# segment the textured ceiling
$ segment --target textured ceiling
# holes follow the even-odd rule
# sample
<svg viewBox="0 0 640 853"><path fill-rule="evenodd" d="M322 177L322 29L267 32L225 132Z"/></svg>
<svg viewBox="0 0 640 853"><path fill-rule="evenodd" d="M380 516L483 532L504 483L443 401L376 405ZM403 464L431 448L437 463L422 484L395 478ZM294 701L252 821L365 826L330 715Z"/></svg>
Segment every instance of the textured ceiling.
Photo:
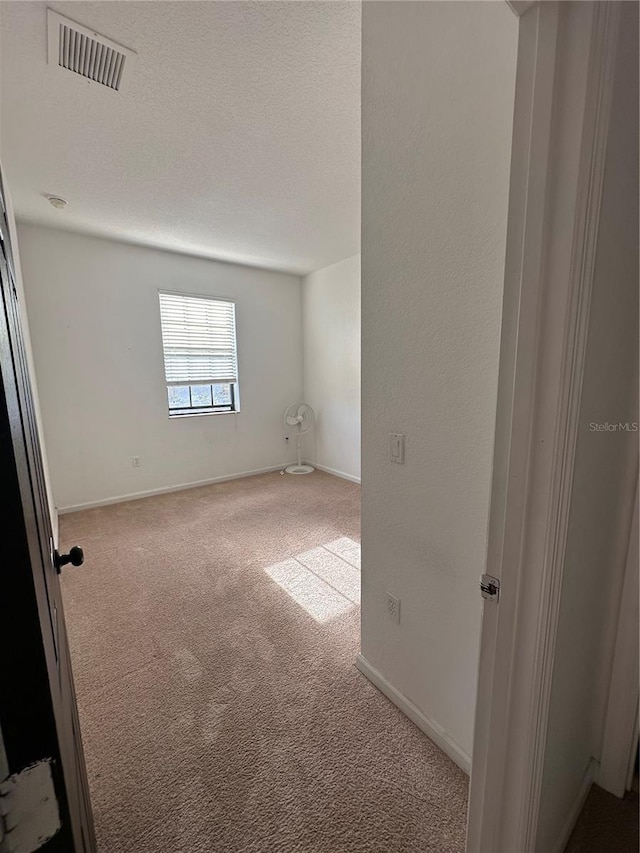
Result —
<svg viewBox="0 0 640 853"><path fill-rule="evenodd" d="M234 261L302 273L330 264L359 251L360 199L360 5L354 2L63 2L49 4L53 9L137 52L138 60L126 91L118 94L70 73L54 73L47 63L45 2L0 2L1 52L0 153L19 219ZM70 202L66 211L52 208L44 196L58 193Z"/></svg>

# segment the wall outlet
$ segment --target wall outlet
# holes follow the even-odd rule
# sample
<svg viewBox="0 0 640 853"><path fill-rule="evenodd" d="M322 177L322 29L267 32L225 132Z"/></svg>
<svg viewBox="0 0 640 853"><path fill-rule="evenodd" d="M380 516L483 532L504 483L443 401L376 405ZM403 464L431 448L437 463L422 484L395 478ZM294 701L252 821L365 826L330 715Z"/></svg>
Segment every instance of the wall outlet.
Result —
<svg viewBox="0 0 640 853"><path fill-rule="evenodd" d="M135 467L140 467L141 465L141 458L138 456L133 456L131 460L132 462L132 466Z"/></svg>
<svg viewBox="0 0 640 853"><path fill-rule="evenodd" d="M399 598L387 592L387 614L390 620L398 624L400 623L400 609L401 603Z"/></svg>

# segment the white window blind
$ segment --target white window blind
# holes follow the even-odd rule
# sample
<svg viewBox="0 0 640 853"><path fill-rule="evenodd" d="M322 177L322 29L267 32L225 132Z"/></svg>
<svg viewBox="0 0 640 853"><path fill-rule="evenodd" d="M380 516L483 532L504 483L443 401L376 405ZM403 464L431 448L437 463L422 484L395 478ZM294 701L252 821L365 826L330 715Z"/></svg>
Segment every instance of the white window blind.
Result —
<svg viewBox="0 0 640 853"><path fill-rule="evenodd" d="M235 316L235 304L229 301L174 293L159 292L166 383L172 385L233 383L238 382Z"/></svg>

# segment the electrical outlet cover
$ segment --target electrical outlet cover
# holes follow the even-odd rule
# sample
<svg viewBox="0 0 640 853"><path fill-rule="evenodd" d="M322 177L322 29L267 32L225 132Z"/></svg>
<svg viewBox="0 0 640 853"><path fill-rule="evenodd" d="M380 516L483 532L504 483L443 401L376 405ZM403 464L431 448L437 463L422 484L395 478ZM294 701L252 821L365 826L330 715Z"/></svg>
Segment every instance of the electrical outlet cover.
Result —
<svg viewBox="0 0 640 853"><path fill-rule="evenodd" d="M400 609L401 603L399 598L387 592L387 614L390 620L398 624L400 623Z"/></svg>

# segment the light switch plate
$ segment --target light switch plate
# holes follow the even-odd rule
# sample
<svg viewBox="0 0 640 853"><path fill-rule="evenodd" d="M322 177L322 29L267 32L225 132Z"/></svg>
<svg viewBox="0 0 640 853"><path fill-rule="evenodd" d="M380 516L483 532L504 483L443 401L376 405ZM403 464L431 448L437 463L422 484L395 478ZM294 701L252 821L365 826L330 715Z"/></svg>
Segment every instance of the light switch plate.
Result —
<svg viewBox="0 0 640 853"><path fill-rule="evenodd" d="M405 449L405 435L397 433L390 433L390 460L395 463L402 464L404 463Z"/></svg>

